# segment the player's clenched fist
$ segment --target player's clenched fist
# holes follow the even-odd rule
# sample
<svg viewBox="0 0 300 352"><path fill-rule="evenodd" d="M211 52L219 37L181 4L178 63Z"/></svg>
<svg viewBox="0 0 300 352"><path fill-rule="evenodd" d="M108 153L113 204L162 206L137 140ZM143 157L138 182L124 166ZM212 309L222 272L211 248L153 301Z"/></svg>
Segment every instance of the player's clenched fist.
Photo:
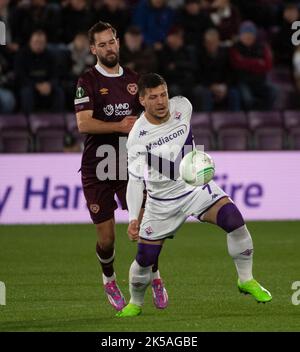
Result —
<svg viewBox="0 0 300 352"><path fill-rule="evenodd" d="M139 237L139 224L138 220L133 220L131 221L130 221L127 232L130 240L135 241L137 241Z"/></svg>
<svg viewBox="0 0 300 352"><path fill-rule="evenodd" d="M119 131L123 133L129 133L137 119L137 117L135 116L128 116L123 119L123 120L119 122Z"/></svg>

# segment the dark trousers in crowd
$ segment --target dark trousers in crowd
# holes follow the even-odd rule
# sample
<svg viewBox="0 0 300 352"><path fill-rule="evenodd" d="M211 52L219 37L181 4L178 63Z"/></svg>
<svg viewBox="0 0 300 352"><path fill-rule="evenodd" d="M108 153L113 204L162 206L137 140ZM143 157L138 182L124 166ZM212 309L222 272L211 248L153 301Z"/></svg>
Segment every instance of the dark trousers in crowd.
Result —
<svg viewBox="0 0 300 352"><path fill-rule="evenodd" d="M45 96L40 94L33 85L25 86L21 88L21 108L24 113L28 115L33 112L39 109L52 112L60 112L64 111L65 100L63 91L58 85L54 84L51 87L51 91L49 95Z"/></svg>
<svg viewBox="0 0 300 352"><path fill-rule="evenodd" d="M259 84L254 85L242 84L244 83L239 84L239 89L241 96L244 110L272 110L278 96L278 89L273 85L267 82Z"/></svg>
<svg viewBox="0 0 300 352"><path fill-rule="evenodd" d="M193 95L193 105L195 111L202 111L209 112L213 111L217 108L224 110L235 111L241 111L241 102L240 95L238 89L232 87L228 87L227 95L221 101L217 102L212 91L208 87L197 85L192 89Z"/></svg>

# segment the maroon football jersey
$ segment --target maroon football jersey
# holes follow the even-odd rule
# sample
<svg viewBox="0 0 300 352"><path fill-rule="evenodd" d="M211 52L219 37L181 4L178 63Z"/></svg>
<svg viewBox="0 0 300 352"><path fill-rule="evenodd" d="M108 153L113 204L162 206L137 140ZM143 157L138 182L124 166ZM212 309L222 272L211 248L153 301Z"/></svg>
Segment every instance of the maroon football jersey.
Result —
<svg viewBox="0 0 300 352"><path fill-rule="evenodd" d="M141 106L138 99L137 86L138 74L127 68L120 68L122 74L115 76L106 75L99 71L98 67L93 67L82 75L78 81L75 100L75 111L78 112L86 110L93 110L93 118L104 121L111 122L116 122L121 121L125 117L131 115L137 115L141 110ZM117 151L117 158L119 153L119 137L127 134L113 133L111 134L88 134L85 141L81 168L83 172L93 173L95 176L96 166L102 158L96 157L96 151L98 147L105 144L112 145Z"/></svg>

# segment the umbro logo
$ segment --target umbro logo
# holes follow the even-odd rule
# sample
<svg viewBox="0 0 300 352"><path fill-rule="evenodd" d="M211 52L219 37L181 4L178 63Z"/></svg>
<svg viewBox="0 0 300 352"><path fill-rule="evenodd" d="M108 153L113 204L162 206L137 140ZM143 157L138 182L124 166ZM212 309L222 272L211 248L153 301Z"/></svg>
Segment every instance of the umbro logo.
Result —
<svg viewBox="0 0 300 352"><path fill-rule="evenodd" d="M141 130L139 134L139 138L144 136L147 135L148 132L144 130Z"/></svg>
<svg viewBox="0 0 300 352"><path fill-rule="evenodd" d="M248 249L243 252L239 254L242 254L240 255L250 256L251 256L251 255L253 251L253 249Z"/></svg>
<svg viewBox="0 0 300 352"><path fill-rule="evenodd" d="M107 88L101 88L99 91L101 95L107 95L109 92Z"/></svg>
<svg viewBox="0 0 300 352"><path fill-rule="evenodd" d="M144 284L139 282L133 282L131 283L132 285L133 286L137 288L144 286Z"/></svg>

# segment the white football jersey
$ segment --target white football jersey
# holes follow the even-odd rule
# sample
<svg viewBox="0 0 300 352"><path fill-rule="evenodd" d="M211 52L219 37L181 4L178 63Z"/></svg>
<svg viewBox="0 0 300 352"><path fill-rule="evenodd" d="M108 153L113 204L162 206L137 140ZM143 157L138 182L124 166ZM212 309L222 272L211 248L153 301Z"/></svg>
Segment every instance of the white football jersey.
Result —
<svg viewBox="0 0 300 352"><path fill-rule="evenodd" d="M129 134L127 143L128 157L128 170L130 177L145 180L148 194L151 198L159 200L170 200L179 198L194 191L196 188L187 184L179 177L179 164L183 157L194 148L194 143L190 123L192 112L192 104L184 97L178 96L169 100L170 118L164 123L157 125L152 124L148 121L143 113L137 121Z"/></svg>

